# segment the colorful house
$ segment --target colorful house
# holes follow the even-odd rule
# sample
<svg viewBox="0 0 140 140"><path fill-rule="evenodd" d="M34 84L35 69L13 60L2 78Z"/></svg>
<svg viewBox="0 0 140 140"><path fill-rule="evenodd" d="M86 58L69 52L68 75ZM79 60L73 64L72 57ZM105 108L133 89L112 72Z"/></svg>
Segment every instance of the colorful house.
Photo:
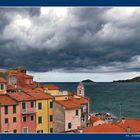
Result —
<svg viewBox="0 0 140 140"><path fill-rule="evenodd" d="M8 83L9 86L10 84L13 88L17 89L21 89L26 87L26 85L33 85L34 81L33 83L33 76L29 75L27 75L26 70L19 67L20 68L12 69L8 70L7 73L7 75L8 79L7 77Z"/></svg>
<svg viewBox="0 0 140 140"><path fill-rule="evenodd" d="M18 67L14 69L8 69L6 73L7 75L8 85L11 85L16 88L17 82L17 74L23 73L21 74L26 74L26 70L20 67Z"/></svg>
<svg viewBox="0 0 140 140"><path fill-rule="evenodd" d="M80 105L72 102L68 99L66 100L58 100L54 102L54 132L58 133L59 132L72 132L77 131L78 127L82 126L81 125L81 112Z"/></svg>
<svg viewBox="0 0 140 140"><path fill-rule="evenodd" d="M36 132L36 107L35 98L32 97L23 92L12 92L8 94L8 96L17 101L19 105L19 109L18 112L20 113L19 120L20 118L19 125L20 127L21 125L21 129L20 132L25 133L32 133Z"/></svg>
<svg viewBox="0 0 140 140"><path fill-rule="evenodd" d="M51 95L47 94L44 94L43 92L36 90L29 90L25 92L27 93L25 94L27 94L35 98L36 102L36 132L39 133L52 133L53 131L53 99L54 99Z"/></svg>
<svg viewBox="0 0 140 140"><path fill-rule="evenodd" d="M59 87L58 87L54 85L43 85L43 87L42 87L44 92L47 93L51 94L52 95L58 95L60 92Z"/></svg>
<svg viewBox="0 0 140 140"><path fill-rule="evenodd" d="M88 124L89 108L89 104L90 102L89 98L76 95L75 95L71 97L69 97L70 102L71 101L72 102L80 105L81 113L81 117L80 115L81 121L81 127L86 127Z"/></svg>
<svg viewBox="0 0 140 140"><path fill-rule="evenodd" d="M17 133L21 132L20 119L20 108L18 104L18 102L17 102L9 97L10 96L4 95L0 95L0 132L7 133Z"/></svg>

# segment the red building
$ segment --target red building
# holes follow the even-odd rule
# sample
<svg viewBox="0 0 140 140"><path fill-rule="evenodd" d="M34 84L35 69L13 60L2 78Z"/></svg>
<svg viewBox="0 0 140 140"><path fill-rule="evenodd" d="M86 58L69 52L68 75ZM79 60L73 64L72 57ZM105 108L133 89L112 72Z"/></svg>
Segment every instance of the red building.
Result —
<svg viewBox="0 0 140 140"><path fill-rule="evenodd" d="M17 83L16 84L17 88L25 88L27 84L28 85L33 85L33 76L27 75L23 73L20 73L16 75Z"/></svg>

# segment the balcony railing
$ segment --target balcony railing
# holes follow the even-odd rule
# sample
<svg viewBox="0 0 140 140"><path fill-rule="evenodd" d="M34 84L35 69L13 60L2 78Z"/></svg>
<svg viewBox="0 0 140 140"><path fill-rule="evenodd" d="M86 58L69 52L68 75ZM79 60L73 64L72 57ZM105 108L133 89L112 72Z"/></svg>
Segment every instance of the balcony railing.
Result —
<svg viewBox="0 0 140 140"><path fill-rule="evenodd" d="M25 114L29 114L36 113L36 108L28 108L26 109L22 109L22 112L20 113Z"/></svg>

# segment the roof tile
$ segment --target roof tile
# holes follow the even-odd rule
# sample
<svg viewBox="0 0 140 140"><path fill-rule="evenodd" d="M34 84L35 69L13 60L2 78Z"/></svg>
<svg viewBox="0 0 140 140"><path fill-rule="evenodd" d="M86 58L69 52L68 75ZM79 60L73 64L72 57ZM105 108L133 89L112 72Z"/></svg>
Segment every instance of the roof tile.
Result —
<svg viewBox="0 0 140 140"><path fill-rule="evenodd" d="M17 104L17 102L6 95L0 95L0 105L13 105Z"/></svg>

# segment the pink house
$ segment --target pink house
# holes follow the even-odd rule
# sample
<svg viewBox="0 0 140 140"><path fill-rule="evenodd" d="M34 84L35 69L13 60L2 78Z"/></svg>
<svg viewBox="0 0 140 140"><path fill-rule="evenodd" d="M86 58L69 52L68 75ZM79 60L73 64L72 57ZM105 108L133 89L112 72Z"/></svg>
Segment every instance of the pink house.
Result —
<svg viewBox="0 0 140 140"><path fill-rule="evenodd" d="M19 115L20 122L19 120L20 124L19 122L20 128L20 132L25 133L35 133L36 131L36 114L35 99L32 97L23 92L11 92L13 93L9 93L8 96L17 101L19 105L19 110L20 116Z"/></svg>
<svg viewBox="0 0 140 140"><path fill-rule="evenodd" d="M17 102L9 97L5 94L6 95L0 95L0 114L1 112L0 119L0 132L11 133L17 133L21 132L20 127L20 118L19 107L18 102Z"/></svg>
<svg viewBox="0 0 140 140"><path fill-rule="evenodd" d="M77 131L77 130L81 125L81 112L80 105L72 102L68 99L66 100L58 100L54 102L54 111L55 109L53 116L54 114L54 132L72 132Z"/></svg>
<svg viewBox="0 0 140 140"><path fill-rule="evenodd" d="M81 127L86 127L88 124L89 108L89 102L90 102L89 98L82 96L74 95L73 97L69 97L69 100L74 103L79 104L81 109Z"/></svg>

